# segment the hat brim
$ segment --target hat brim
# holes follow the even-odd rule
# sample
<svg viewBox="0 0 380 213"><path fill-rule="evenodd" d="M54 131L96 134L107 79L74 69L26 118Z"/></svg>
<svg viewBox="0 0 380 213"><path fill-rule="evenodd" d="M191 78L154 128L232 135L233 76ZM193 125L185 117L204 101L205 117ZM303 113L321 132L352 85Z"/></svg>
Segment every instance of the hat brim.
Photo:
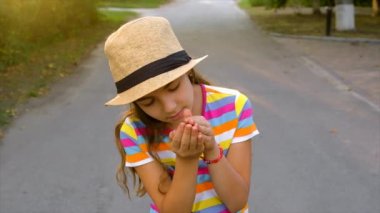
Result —
<svg viewBox="0 0 380 213"><path fill-rule="evenodd" d="M162 87L175 80L181 76L186 73L207 57L209 55L206 55L200 58L193 59L188 63L175 69L146 80L143 82L135 86L124 92L117 94L116 97L105 103L106 106L114 106L123 105L131 103L148 94Z"/></svg>

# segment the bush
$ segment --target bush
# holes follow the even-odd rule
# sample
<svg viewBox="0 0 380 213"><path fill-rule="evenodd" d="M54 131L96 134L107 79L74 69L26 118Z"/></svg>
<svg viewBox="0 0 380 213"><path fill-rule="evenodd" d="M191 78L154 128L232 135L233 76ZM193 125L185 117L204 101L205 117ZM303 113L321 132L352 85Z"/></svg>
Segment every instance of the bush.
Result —
<svg viewBox="0 0 380 213"><path fill-rule="evenodd" d="M265 6L266 4L266 0L249 0L251 6Z"/></svg>
<svg viewBox="0 0 380 213"><path fill-rule="evenodd" d="M285 7L287 2L287 0L248 0L251 7L252 6L265 6L267 8L278 8Z"/></svg>
<svg viewBox="0 0 380 213"><path fill-rule="evenodd" d="M286 5L292 6L296 6L311 7L312 5L312 1L314 0L248 0L251 6L265 6L269 8L277 8L282 7ZM360 6L371 7L372 3L372 0L353 0L355 6ZM327 6L330 2L333 6L335 4L335 0L320 0L320 6ZM245 0L240 0L243 1Z"/></svg>
<svg viewBox="0 0 380 213"><path fill-rule="evenodd" d="M269 0L267 4L267 7L272 8L281 8L286 6L287 0Z"/></svg>
<svg viewBox="0 0 380 213"><path fill-rule="evenodd" d="M372 5L372 0L354 0L354 5L356 6L360 6L371 7Z"/></svg>

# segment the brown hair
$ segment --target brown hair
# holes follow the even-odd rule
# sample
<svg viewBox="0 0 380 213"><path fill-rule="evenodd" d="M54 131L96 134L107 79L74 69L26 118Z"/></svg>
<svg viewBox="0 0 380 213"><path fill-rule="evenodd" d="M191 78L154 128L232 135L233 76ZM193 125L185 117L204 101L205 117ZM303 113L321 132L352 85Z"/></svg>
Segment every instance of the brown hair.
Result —
<svg viewBox="0 0 380 213"><path fill-rule="evenodd" d="M126 167L125 162L126 154L122 145L120 142L120 130L126 118L130 116L135 116L141 120L150 132L144 137L146 138L148 147L148 151L154 159L159 162L165 169L165 167L159 160L157 154L153 151L155 146L161 141L162 141L159 134L163 129L165 124L153 118L148 115L136 104L132 103L129 110L125 113L117 123L115 127L115 138L116 146L119 152L121 159L121 161L117 169L116 175L116 179L119 186L127 193L130 199L130 190L128 186L128 180L127 176L130 174L133 178L133 185L135 188L136 193L139 197L144 196L146 192L141 181L133 167ZM188 76L192 84L210 84L209 82L193 69L188 72ZM160 192L164 193L165 190L161 190L159 185ZM161 182L165 180L162 179Z"/></svg>

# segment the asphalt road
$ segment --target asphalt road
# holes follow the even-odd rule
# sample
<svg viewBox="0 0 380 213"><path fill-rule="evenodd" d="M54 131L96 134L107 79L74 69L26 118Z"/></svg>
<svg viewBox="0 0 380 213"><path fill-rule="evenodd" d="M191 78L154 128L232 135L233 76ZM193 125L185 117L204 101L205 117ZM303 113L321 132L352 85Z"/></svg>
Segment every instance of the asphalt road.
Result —
<svg viewBox="0 0 380 213"><path fill-rule="evenodd" d="M380 115L374 107L356 97L342 85L332 80L316 62L306 56L300 56L285 49L271 38L260 32L245 13L238 9L233 0L178 0L157 10L142 10L144 15L162 15L170 20L184 48L195 58L206 54L210 57L199 65L198 69L216 85L240 89L250 97L255 108L254 117L261 134L255 139L252 194L249 202L256 213L380 213ZM137 213L148 212L148 198L128 200L115 183L114 172L119 160L113 140L113 126L123 108L105 108L102 103L113 97L115 92L101 45L81 64L76 73L58 83L46 97L33 100L27 106L29 110L16 120L6 134L0 148L0 213L7 213L90 213L124 212Z"/></svg>

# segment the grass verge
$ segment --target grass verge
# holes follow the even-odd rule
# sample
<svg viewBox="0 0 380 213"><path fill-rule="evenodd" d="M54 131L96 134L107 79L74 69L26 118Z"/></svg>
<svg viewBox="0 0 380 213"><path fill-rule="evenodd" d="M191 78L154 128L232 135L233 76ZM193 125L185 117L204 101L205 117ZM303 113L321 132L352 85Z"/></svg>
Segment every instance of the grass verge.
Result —
<svg viewBox="0 0 380 213"><path fill-rule="evenodd" d="M311 10L299 9L289 8L281 9L276 11L267 9L263 7L249 7L245 4L239 4L251 17L254 22L264 31L272 33L278 33L292 35L324 36L326 32L326 15L312 15ZM351 38L356 37L374 39L380 39L380 16L374 17L369 14L368 15L362 14L357 14L355 17L356 30L352 31L336 31L334 28L335 22L335 18L333 15L332 23L331 36L338 37L344 37Z"/></svg>
<svg viewBox="0 0 380 213"><path fill-rule="evenodd" d="M20 106L28 100L45 94L49 91L49 87L56 81L72 73L79 62L100 42L109 34L124 22L138 15L134 12L122 11L99 11L102 20L98 24L79 29L75 33L64 39L59 39L47 44L41 45L31 50L28 55L28 59L21 63L4 69L0 73L0 141L6 128L14 117L20 113Z"/></svg>
<svg viewBox="0 0 380 213"><path fill-rule="evenodd" d="M99 1L97 4L98 7L109 7L128 8L156 8L165 3L169 2L171 0L143 0L123 1L119 1L121 2L115 1L110 1L104 0L106 1Z"/></svg>

